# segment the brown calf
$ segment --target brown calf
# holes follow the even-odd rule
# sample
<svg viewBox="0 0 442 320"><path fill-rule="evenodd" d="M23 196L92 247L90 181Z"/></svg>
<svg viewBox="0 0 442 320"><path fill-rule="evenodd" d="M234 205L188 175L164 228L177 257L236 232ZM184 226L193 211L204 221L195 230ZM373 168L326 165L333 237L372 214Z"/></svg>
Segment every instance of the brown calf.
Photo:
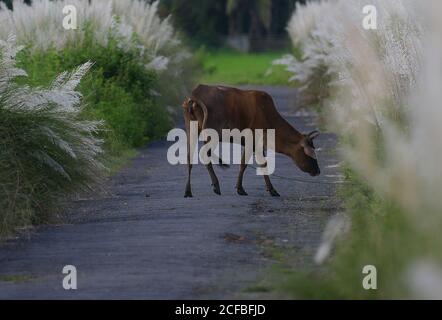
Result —
<svg viewBox="0 0 442 320"><path fill-rule="evenodd" d="M320 172L312 140L319 134L316 130L308 134L302 134L289 124L277 111L271 96L265 92L252 90L243 90L222 86L215 86L199 85L192 91L192 95L183 102L184 116L188 140L188 150L190 150L190 121L198 121L198 127L199 133L204 129L208 128L216 130L221 138L223 129L237 129L241 131L247 128L252 130L259 129L275 129L275 151L290 157L301 170L308 173L312 176L318 176ZM247 195L242 184L244 172L247 166L244 152L243 154L236 187L239 195ZM212 185L216 194L221 194L218 180L211 163L208 163L207 168L212 181ZM184 197L192 197L190 178L192 168L190 151L187 156L188 164L188 178ZM264 175L266 187L272 196L280 196L271 183L268 175Z"/></svg>

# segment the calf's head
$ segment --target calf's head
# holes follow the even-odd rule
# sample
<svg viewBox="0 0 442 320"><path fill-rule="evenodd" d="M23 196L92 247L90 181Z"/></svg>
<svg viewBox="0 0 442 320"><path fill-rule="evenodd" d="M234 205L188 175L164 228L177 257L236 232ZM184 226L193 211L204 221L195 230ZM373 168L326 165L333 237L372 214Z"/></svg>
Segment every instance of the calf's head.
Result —
<svg viewBox="0 0 442 320"><path fill-rule="evenodd" d="M301 140L296 144L294 149L292 153L292 157L298 167L304 172L308 173L312 176L318 176L320 173L320 169L318 163L314 145L313 140L319 135L319 131L314 131L310 133L302 135Z"/></svg>

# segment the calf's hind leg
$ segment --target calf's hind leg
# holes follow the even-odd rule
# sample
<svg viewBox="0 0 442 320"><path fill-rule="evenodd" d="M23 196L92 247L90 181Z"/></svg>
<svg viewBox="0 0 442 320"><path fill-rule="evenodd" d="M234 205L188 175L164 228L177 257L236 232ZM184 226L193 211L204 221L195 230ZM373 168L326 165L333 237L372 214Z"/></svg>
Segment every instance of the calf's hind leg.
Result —
<svg viewBox="0 0 442 320"><path fill-rule="evenodd" d="M213 166L211 162L209 162L206 166L207 169L209 173L209 175L211 179L213 190L215 194L221 195L220 187L218 179L214 171ZM211 157L211 150L208 151L208 156ZM207 145L207 142L206 143Z"/></svg>
<svg viewBox="0 0 442 320"><path fill-rule="evenodd" d="M185 194L184 198L193 197L191 190L191 183L190 179L192 167L192 164L190 163L188 163L188 177L186 185Z"/></svg>
<svg viewBox="0 0 442 320"><path fill-rule="evenodd" d="M184 110L184 116L186 129L187 137L187 156L188 172L188 176L185 191L185 193L184 198L193 197L191 189L191 178L192 164L191 160L193 157L193 147L196 143L193 141L191 141L190 132L190 113L189 111L186 107Z"/></svg>
<svg viewBox="0 0 442 320"><path fill-rule="evenodd" d="M240 171L237 179L236 190L237 188L237 193L242 196L246 196L248 195L246 191L244 190L243 185L243 179L244 173L247 167L246 159L246 150L244 150L242 154L241 162L240 167Z"/></svg>
<svg viewBox="0 0 442 320"><path fill-rule="evenodd" d="M221 195L220 187L219 182L215 173L213 167L211 163L209 163L206 167L209 173L212 183L213 190L215 194Z"/></svg>

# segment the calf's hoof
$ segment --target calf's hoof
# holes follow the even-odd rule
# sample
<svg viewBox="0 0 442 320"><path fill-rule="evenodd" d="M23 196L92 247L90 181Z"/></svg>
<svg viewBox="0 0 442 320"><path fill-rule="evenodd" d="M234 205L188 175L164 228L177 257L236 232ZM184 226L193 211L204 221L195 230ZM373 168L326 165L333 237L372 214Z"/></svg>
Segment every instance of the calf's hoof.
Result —
<svg viewBox="0 0 442 320"><path fill-rule="evenodd" d="M238 187L237 190L238 195L245 196L247 196L248 195L246 191L245 191L243 187Z"/></svg>
<svg viewBox="0 0 442 320"><path fill-rule="evenodd" d="M215 194L220 195L221 195L220 186L218 184L214 184L216 185L213 185L213 190Z"/></svg>
<svg viewBox="0 0 442 320"><path fill-rule="evenodd" d="M190 198L193 197L192 192L190 190L186 190L185 193L184 197L186 198Z"/></svg>
<svg viewBox="0 0 442 320"><path fill-rule="evenodd" d="M279 193L274 189L273 188L269 190L270 195L273 197L280 197Z"/></svg>

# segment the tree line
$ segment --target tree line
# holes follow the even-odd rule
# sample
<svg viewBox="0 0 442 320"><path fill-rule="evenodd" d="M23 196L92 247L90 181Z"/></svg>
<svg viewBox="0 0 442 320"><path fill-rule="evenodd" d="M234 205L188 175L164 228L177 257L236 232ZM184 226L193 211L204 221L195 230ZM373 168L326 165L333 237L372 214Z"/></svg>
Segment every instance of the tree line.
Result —
<svg viewBox="0 0 442 320"><path fill-rule="evenodd" d="M183 31L188 38L195 44L205 44L209 46L219 46L223 44L226 37L238 35L245 35L254 40L259 41L271 37L284 37L286 34L286 25L297 3L305 3L306 0L214 0L210 1L196 0L162 0L162 7L164 15L172 14L174 22L179 29Z"/></svg>

